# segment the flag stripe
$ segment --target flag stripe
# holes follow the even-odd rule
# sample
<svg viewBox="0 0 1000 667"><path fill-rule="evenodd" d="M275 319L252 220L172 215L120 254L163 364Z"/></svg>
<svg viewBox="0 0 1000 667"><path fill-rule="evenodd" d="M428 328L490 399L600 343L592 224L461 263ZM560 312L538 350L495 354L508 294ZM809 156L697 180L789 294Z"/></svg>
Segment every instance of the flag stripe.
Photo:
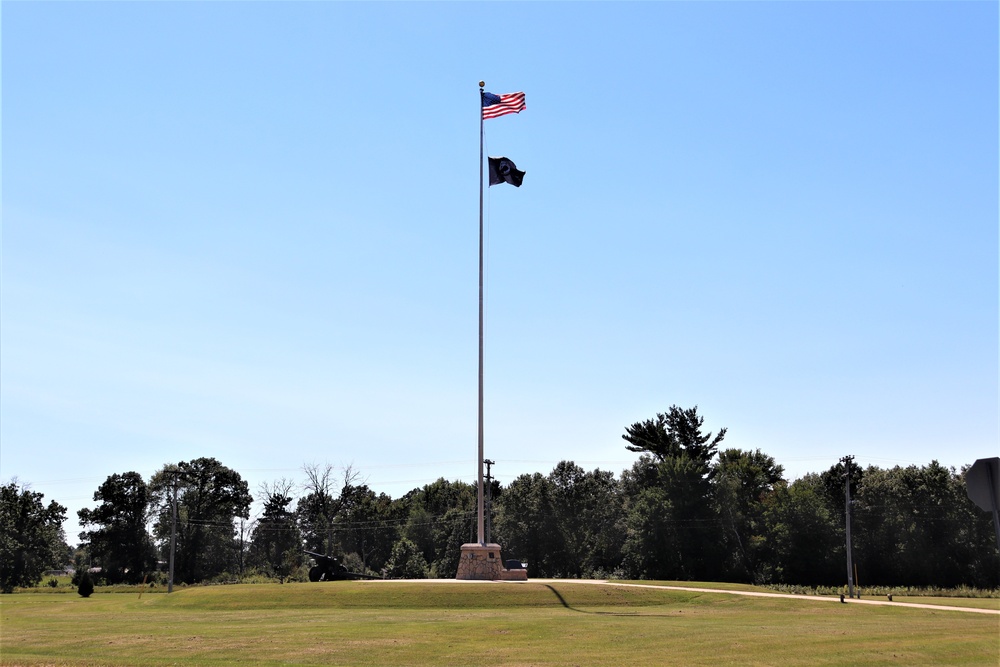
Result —
<svg viewBox="0 0 1000 667"><path fill-rule="evenodd" d="M503 94L499 96L499 101L493 102L498 97L489 93L485 93L483 97L483 105L482 115L483 119L495 118L506 114L517 113L526 108L525 101L525 95L522 91L517 93Z"/></svg>

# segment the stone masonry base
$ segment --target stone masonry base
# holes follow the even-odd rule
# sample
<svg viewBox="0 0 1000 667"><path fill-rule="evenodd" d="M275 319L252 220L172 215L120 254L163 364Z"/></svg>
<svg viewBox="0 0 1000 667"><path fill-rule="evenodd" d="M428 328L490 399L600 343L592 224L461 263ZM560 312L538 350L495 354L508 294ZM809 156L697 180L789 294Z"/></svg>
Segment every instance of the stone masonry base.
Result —
<svg viewBox="0 0 1000 667"><path fill-rule="evenodd" d="M463 580L484 580L527 581L527 570L504 570L500 550L500 546L496 544L467 543L462 545L460 559L456 579Z"/></svg>

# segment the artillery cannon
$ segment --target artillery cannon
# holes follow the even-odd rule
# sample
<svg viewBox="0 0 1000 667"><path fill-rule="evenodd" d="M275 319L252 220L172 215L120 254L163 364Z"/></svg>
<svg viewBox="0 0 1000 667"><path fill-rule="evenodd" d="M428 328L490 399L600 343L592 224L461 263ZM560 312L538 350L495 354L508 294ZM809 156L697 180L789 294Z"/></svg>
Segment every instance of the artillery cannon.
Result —
<svg viewBox="0 0 1000 667"><path fill-rule="evenodd" d="M309 551L304 552L314 559L315 565L310 568L308 576L311 582L338 580L349 578L346 567L343 566L336 557L321 554Z"/></svg>
<svg viewBox="0 0 1000 667"><path fill-rule="evenodd" d="M378 577L362 574L349 572L345 566L341 564L336 557L330 556L309 551L303 551L311 557L316 564L310 568L308 576L311 582L344 580L357 579L377 579Z"/></svg>

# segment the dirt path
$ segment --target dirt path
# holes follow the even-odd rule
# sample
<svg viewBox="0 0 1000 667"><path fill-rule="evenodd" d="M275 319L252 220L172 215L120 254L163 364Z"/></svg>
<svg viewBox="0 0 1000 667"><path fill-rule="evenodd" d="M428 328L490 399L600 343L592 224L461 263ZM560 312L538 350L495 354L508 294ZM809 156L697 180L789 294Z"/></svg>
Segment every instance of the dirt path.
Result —
<svg viewBox="0 0 1000 667"><path fill-rule="evenodd" d="M840 597L824 596L794 595L790 594L727 590L693 587L626 583L603 580L540 579L531 579L530 582L541 583L576 583L657 589L679 590L693 592L791 599L800 600L811 600L840 603ZM845 599L845 604L862 604L904 607L946 611L1000 615L1000 610L969 607L962 607L904 602L892 602L888 600L870 599Z"/></svg>

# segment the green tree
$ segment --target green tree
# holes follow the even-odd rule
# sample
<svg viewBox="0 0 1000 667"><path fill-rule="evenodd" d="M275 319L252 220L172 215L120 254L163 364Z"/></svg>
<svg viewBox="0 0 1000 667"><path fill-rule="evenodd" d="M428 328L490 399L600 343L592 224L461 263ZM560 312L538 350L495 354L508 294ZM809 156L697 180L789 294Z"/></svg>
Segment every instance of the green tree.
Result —
<svg viewBox="0 0 1000 667"><path fill-rule="evenodd" d="M263 510L251 533L251 561L253 565L278 578L281 583L302 563L303 555L301 536L294 513L288 508L292 500L290 493L293 483L283 479L269 484L262 484L261 491Z"/></svg>
<svg viewBox="0 0 1000 667"><path fill-rule="evenodd" d="M457 574L461 553L461 546L474 540L474 535L476 530L477 518L476 510L463 507L455 507L448 510L434 522L434 538L437 556L431 566L431 576L439 578L452 578Z"/></svg>
<svg viewBox="0 0 1000 667"><path fill-rule="evenodd" d="M405 538L400 538L393 547L387 567L388 575L393 578L416 579L426 578L428 573L428 565L418 547L411 541Z"/></svg>
<svg viewBox="0 0 1000 667"><path fill-rule="evenodd" d="M440 478L434 482L407 494L401 501L407 508L407 518L400 534L414 543L434 572L440 576L454 576L457 567L461 544L471 540L470 528L474 530L477 506L477 493L475 485L459 481L450 481Z"/></svg>
<svg viewBox="0 0 1000 667"><path fill-rule="evenodd" d="M35 586L39 583L45 570L51 567L64 564L65 552L62 524L65 519L66 508L51 500L48 505L43 504L44 495L30 490L15 479L0 488L0 593L12 593L15 587Z"/></svg>
<svg viewBox="0 0 1000 667"><path fill-rule="evenodd" d="M628 451L651 454L660 461L683 456L703 467L702 475L707 478L711 477L710 463L728 430L723 427L714 438L712 433L702 434L704 418L697 414L697 406L685 410L674 405L665 413L657 413L656 418L635 423L627 428L622 438L631 444L626 445Z"/></svg>
<svg viewBox="0 0 1000 667"><path fill-rule="evenodd" d="M335 524L340 513L350 499L350 494L359 478L358 472L350 465L343 467L339 481L334 476L335 470L331 464L305 464L302 469L307 478L304 486L307 493L299 499L296 510L300 528L306 545L309 550L331 556L335 555L336 547Z"/></svg>
<svg viewBox="0 0 1000 667"><path fill-rule="evenodd" d="M750 451L729 448L719 453L713 480L715 498L721 523L728 561L727 568L728 579L734 579L756 583L767 583L771 578L768 552L771 545L767 533L767 527L763 519L767 500L778 484L783 483L783 467L777 464L774 459L758 450Z"/></svg>
<svg viewBox="0 0 1000 667"><path fill-rule="evenodd" d="M846 507L845 480L849 478L852 496L855 496L865 473L864 469L852 461L845 463L841 461L834 465L829 469L820 474L819 478L825 502L832 515L836 517L843 531L845 525Z"/></svg>
<svg viewBox="0 0 1000 667"><path fill-rule="evenodd" d="M178 511L175 577L184 583L197 583L238 568L241 551L234 524L237 518L247 519L252 498L247 485L240 475L213 458L200 458L187 462L181 462L174 466L168 466L154 475L150 485L159 508L154 529L164 555L168 555L170 546L172 489L176 479L178 491Z"/></svg>
<svg viewBox="0 0 1000 667"><path fill-rule="evenodd" d="M536 472L519 476L505 489L496 507L494 526L505 556L528 561L528 576L533 577L555 576L564 571L566 548L564 534L559 525L556 510L553 504L555 490L551 479Z"/></svg>
<svg viewBox="0 0 1000 667"><path fill-rule="evenodd" d="M870 467L866 469L854 497L854 554L862 580L874 584L953 587L978 584L977 565L992 550L981 548L976 539L975 518L969 511L975 506L968 499L963 479L957 472L932 461L929 465L887 468Z"/></svg>
<svg viewBox="0 0 1000 667"><path fill-rule="evenodd" d="M635 488L629 498L625 517L626 530L623 548L623 568L629 577L640 579L654 578L667 579L679 579L683 568L679 547L681 535L678 529L679 525L673 518L674 514L669 493L658 483Z"/></svg>
<svg viewBox="0 0 1000 667"><path fill-rule="evenodd" d="M304 464L302 469L307 478L305 485L306 494L298 500L296 511L300 528L308 550L327 555L333 555L333 519L337 513L332 464Z"/></svg>
<svg viewBox="0 0 1000 667"><path fill-rule="evenodd" d="M82 509L77 512L82 527L95 526L90 530L81 532L79 538L87 544L92 565L101 567L101 576L108 584L141 582L146 574L155 570L156 563L155 552L147 527L151 499L147 485L137 472L110 475L93 495L93 500L102 504L93 509Z"/></svg>
<svg viewBox="0 0 1000 667"><path fill-rule="evenodd" d="M627 492L626 519L626 537L623 550L627 570L633 577L680 580L717 580L723 576L723 551L719 536L720 523L703 463L682 454L657 461L648 456L641 457L631 470L623 473L623 486Z"/></svg>
<svg viewBox="0 0 1000 667"><path fill-rule="evenodd" d="M560 569L552 574L563 577L579 577L611 572L620 565L622 542L624 538L624 520L619 486L612 473L598 470L587 472L571 461L561 461L548 476L552 491L552 507L560 533L560 541L563 547Z"/></svg>
<svg viewBox="0 0 1000 667"><path fill-rule="evenodd" d="M685 410L673 405L666 413L658 413L656 418L633 424L622 437L628 442L627 450L644 454L631 470L623 474L623 488L626 494L627 532L624 548L625 560L634 576L673 579L707 579L720 577L724 570L718 535L719 521L713 497L711 480L715 473L712 460L726 433L725 427L716 434L702 432L703 420L696 407ZM645 552L652 548L667 551L653 555Z"/></svg>
<svg viewBox="0 0 1000 667"><path fill-rule="evenodd" d="M897 466L893 469L885 470L873 467L867 468L853 498L853 556L864 574L865 581L871 584L916 584L915 570L911 561L924 558L927 554L911 552L915 546L913 533L916 529L917 516L912 506L911 485L907 478L913 476Z"/></svg>
<svg viewBox="0 0 1000 667"><path fill-rule="evenodd" d="M94 584L90 574L87 570L83 570L79 578L78 589L78 593L81 597L88 598L94 591Z"/></svg>
<svg viewBox="0 0 1000 667"><path fill-rule="evenodd" d="M808 474L787 485L778 482L773 493L766 498L763 517L769 542L768 560L776 581L783 583L807 585L837 585L845 582L845 558L843 532L834 513L829 509L823 480L818 474Z"/></svg>
<svg viewBox="0 0 1000 667"><path fill-rule="evenodd" d="M340 507L334 525L339 546L346 559L347 555L356 554L363 568L377 572L383 568L390 557L392 548L399 535L398 525L402 521L403 509L384 493L377 494L366 485L347 485L340 493Z"/></svg>
<svg viewBox="0 0 1000 667"><path fill-rule="evenodd" d="M436 518L428 509L418 502L411 506L404 525L401 531L401 536L413 544L428 563L433 562L436 556L437 550L436 536L434 531Z"/></svg>

